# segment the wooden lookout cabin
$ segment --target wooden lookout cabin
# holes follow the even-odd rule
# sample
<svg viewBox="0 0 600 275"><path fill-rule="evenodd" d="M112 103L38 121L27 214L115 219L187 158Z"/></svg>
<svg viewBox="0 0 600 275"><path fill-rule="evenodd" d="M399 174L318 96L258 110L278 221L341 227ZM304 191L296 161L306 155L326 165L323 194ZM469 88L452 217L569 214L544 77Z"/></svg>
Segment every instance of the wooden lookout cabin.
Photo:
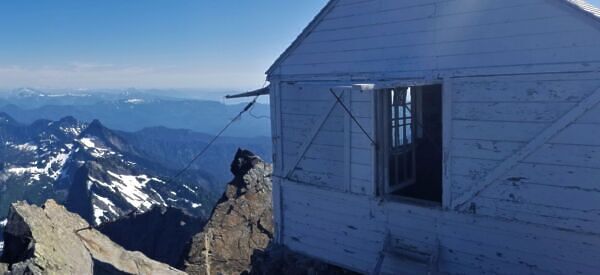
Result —
<svg viewBox="0 0 600 275"><path fill-rule="evenodd" d="M331 0L268 71L274 151L274 201L277 241L295 251L362 273L383 274L441 273L462 274L498 273L519 274L598 274L600 266L600 11L581 0Z"/></svg>

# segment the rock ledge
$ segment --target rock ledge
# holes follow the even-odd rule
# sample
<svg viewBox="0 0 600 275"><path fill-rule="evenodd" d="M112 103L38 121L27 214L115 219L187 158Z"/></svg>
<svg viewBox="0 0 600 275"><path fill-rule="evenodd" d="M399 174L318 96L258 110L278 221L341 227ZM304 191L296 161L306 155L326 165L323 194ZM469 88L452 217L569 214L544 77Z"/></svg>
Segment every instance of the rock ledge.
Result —
<svg viewBox="0 0 600 275"><path fill-rule="evenodd" d="M91 228L87 222L77 215L69 212L62 206L50 199L41 207L30 205L24 202L19 202L12 204L4 234L5 244L4 251L1 260L8 264L0 264L0 272L4 268L8 268L5 274L130 274L186 274L167 265L150 259L141 253L128 251L124 249L96 230Z"/></svg>

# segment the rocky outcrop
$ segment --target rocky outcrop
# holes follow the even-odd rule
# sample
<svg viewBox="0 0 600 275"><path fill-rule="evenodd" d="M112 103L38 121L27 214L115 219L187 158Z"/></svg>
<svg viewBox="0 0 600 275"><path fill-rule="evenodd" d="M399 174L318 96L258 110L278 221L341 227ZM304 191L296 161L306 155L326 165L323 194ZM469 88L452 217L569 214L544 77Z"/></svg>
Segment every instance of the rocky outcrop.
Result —
<svg viewBox="0 0 600 275"><path fill-rule="evenodd" d="M87 222L77 215L69 212L62 206L49 199L41 208L22 202L12 204L4 234L5 244L2 262L8 263L10 267L9 274L155 274L185 274L165 264L154 261L139 252L131 252L124 249L96 230L91 228Z"/></svg>
<svg viewBox="0 0 600 275"><path fill-rule="evenodd" d="M181 210L176 208L156 206L144 213L132 213L116 221L102 224L97 229L114 241L128 250L138 251L155 260L177 267L182 266L182 259L186 251L186 246L195 234L201 231L206 222L204 219L190 216L185 213Z"/></svg>
<svg viewBox="0 0 600 275"><path fill-rule="evenodd" d="M214 209L208 223L200 234L195 235L191 243L185 265L187 272L191 274L239 274L243 272L249 272L252 268L252 255L256 252L267 248L273 235L272 203L271 180L272 167L251 152L239 149L231 166L231 171L235 177L227 186L226 190Z"/></svg>

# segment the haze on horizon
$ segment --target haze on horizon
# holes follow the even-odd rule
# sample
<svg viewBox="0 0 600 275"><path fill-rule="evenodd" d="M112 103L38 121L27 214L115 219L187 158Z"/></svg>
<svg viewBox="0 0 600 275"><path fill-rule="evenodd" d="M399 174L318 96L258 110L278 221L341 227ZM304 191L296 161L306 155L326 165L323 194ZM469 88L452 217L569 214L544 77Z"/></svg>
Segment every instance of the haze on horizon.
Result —
<svg viewBox="0 0 600 275"><path fill-rule="evenodd" d="M86 89L118 89L131 87L164 89L181 88L209 90L238 89L243 90L261 87L265 78L264 71L293 40L325 4L326 0L295 1L291 0L233 1L184 0L170 1L151 0L143 1L131 1L109 0L104 1L70 0L40 1L30 0L0 1L0 89L11 89L19 87Z"/></svg>

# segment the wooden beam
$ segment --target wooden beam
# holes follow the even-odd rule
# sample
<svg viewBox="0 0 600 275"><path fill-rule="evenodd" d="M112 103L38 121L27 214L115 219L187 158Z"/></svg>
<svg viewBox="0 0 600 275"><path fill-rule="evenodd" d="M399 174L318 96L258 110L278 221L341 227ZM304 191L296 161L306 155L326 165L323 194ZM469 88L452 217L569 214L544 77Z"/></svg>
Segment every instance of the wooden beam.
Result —
<svg viewBox="0 0 600 275"><path fill-rule="evenodd" d="M442 132L443 144L442 142L443 154L443 169L442 173L443 177L442 194L442 204L445 209L451 208L452 204L452 180L450 171L452 171L452 160L451 156L452 140L452 95L454 92L453 84L454 80L450 78L446 78L443 83L442 90Z"/></svg>
<svg viewBox="0 0 600 275"><path fill-rule="evenodd" d="M463 210L469 206L465 205L490 186L499 178L504 175L516 166L521 161L534 152L547 142L553 137L575 121L586 112L595 106L600 102L600 87L579 103L570 111L547 128L520 150L504 161L487 175L484 180L477 184L461 195L453 200L454 209Z"/></svg>
<svg viewBox="0 0 600 275"><path fill-rule="evenodd" d="M283 202L282 180L279 176L283 170L283 147L281 138L282 134L281 95L281 83L278 81L272 81L270 87L270 102L272 135L273 155L272 155L274 175L271 177L272 181L272 201L274 224L275 231L274 238L274 242L278 244L282 244L284 231Z"/></svg>
<svg viewBox="0 0 600 275"><path fill-rule="evenodd" d="M345 191L350 192L355 191L351 188L352 186L352 171L351 167L352 165L351 161L352 157L352 151L351 147L352 143L352 120L349 114L345 112L344 121L344 163L345 169L344 173L345 177ZM352 109L352 92L348 96L344 97L343 102L348 108Z"/></svg>
<svg viewBox="0 0 600 275"><path fill-rule="evenodd" d="M236 94L232 95L226 95L225 98L228 99L240 98L257 96L264 95L268 95L270 92L270 86L266 86L268 87L261 88L256 90L243 93Z"/></svg>
<svg viewBox="0 0 600 275"><path fill-rule="evenodd" d="M337 101L334 97L330 107L326 109L326 112L322 115L320 119L314 126L311 130L309 137L302 145L299 150L297 158L292 162L292 164L285 174L285 178L290 178L293 172L300 162L306 153L308 149L323 126L327 120L337 104ZM343 90L340 95L341 96L345 95Z"/></svg>

